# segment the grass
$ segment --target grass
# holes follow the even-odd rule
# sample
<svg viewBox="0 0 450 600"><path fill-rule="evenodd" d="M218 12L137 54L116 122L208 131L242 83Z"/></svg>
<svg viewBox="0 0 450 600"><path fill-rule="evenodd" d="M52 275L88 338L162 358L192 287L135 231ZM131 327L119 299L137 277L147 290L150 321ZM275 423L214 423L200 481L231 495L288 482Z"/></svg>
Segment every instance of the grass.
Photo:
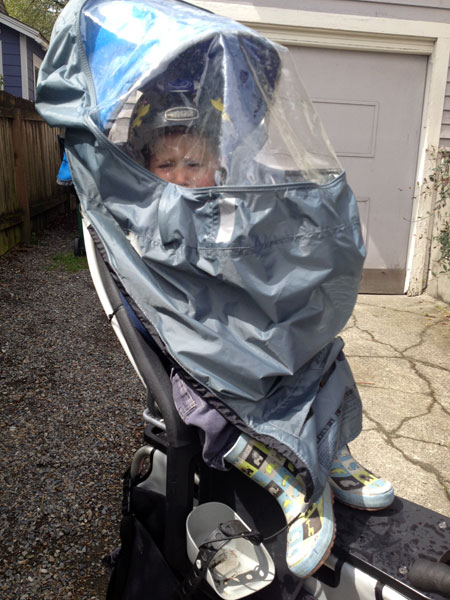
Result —
<svg viewBox="0 0 450 600"><path fill-rule="evenodd" d="M62 270L68 273L72 273L76 272L80 270L84 270L88 268L87 260L85 256L75 256L72 251L65 253L61 253L54 256L52 264L49 265L45 268L48 270Z"/></svg>

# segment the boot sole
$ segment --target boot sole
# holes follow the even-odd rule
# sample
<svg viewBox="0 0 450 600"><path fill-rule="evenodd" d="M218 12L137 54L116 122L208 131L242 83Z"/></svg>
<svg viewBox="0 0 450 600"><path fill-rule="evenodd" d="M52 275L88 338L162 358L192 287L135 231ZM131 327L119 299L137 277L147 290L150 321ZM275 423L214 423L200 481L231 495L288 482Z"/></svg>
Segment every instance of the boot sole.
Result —
<svg viewBox="0 0 450 600"><path fill-rule="evenodd" d="M336 497L336 501L352 509L369 512L376 512L384 510L390 507L393 503L395 499L395 495L390 503L385 505L381 507L369 507L359 506L355 504L352 504L341 499Z"/></svg>

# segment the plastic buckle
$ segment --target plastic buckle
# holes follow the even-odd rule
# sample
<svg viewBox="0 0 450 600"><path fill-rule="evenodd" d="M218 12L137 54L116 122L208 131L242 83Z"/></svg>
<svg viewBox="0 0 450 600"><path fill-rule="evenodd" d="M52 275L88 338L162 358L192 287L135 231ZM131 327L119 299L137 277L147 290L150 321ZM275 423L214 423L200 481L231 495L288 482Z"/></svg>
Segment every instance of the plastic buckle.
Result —
<svg viewBox="0 0 450 600"><path fill-rule="evenodd" d="M227 537L224 540L224 534L221 529L222 524L212 532L211 537L208 541L203 543L200 547L192 568L190 572L181 584L181 597L186 598L192 595L200 585L205 576L209 565L216 554L231 538Z"/></svg>

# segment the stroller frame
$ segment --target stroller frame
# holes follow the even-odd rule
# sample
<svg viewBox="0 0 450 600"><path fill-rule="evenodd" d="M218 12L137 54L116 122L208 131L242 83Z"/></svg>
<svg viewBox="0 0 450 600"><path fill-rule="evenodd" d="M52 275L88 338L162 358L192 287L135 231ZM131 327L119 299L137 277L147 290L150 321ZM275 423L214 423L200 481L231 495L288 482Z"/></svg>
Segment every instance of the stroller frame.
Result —
<svg viewBox="0 0 450 600"><path fill-rule="evenodd" d="M278 588L272 583L268 597L259 591L254 597L281 600L315 597L319 600L440 600L450 597L450 518L397 497L390 508L376 513L356 511L335 502L337 534L332 553L326 562L314 575L303 581L283 572L277 581ZM265 510L274 510L275 530L284 524L282 513L270 496L236 470L224 473L207 467L202 461L200 443L195 431L183 423L173 405L170 379L161 359L134 327L123 304L117 283L94 240L95 233L83 215L83 234L90 271L100 301L120 342L147 390L147 408L144 412L144 442L165 456L165 527L161 544L161 551L171 570L183 578L192 569L186 555L185 524L187 516L195 505L216 499L226 503L235 501L233 489L246 487L250 495L255 494ZM266 547L278 558L277 569L284 556L285 548L279 539ZM219 598L207 584L196 598ZM234 508L238 513L247 506L239 500ZM252 525L258 527L265 521L256 518ZM248 510L243 518L253 520ZM280 595L273 595L276 588Z"/></svg>

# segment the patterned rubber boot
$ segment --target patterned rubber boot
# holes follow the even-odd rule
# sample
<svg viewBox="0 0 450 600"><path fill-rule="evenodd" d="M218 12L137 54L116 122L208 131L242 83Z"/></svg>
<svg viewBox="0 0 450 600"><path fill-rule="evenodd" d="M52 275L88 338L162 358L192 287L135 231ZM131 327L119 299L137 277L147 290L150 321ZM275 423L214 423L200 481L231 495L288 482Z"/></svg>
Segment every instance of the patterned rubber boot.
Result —
<svg viewBox="0 0 450 600"><path fill-rule="evenodd" d="M394 491L391 483L378 477L360 465L352 456L347 446L344 446L337 454L331 468L329 482L337 500L351 507L359 509L372 511L381 510L388 507L394 501Z"/></svg>
<svg viewBox="0 0 450 600"><path fill-rule="evenodd" d="M242 434L232 448L224 457L226 461L234 466L266 490L276 499L283 511L288 524L296 519L288 529L286 559L289 569L298 577L305 578L312 574L324 563L330 552L335 536L335 526L332 502L332 494L328 484L321 498L315 503L309 506L305 504L303 479L295 473L293 466L277 452Z"/></svg>

